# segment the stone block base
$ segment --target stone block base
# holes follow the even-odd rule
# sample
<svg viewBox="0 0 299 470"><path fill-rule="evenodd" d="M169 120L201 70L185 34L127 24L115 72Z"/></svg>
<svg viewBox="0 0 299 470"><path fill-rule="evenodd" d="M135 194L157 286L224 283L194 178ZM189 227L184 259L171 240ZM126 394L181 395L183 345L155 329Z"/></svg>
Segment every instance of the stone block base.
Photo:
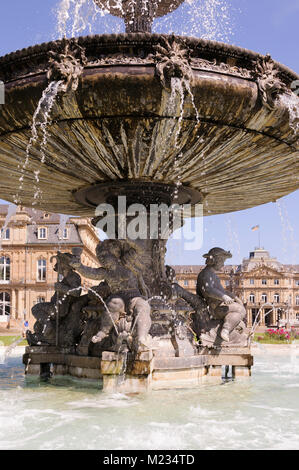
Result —
<svg viewBox="0 0 299 470"><path fill-rule="evenodd" d="M158 355L151 351L139 353L136 358L129 354L117 354L113 352L103 352L102 358L74 355L52 348L47 352L43 347L42 351L37 348L27 348L23 360L26 365L26 375L46 377L50 376L65 375L83 379L91 379L98 381L102 380L102 387L104 391L112 392L116 391L123 392L145 392L151 390L187 388L197 387L205 383L215 382L220 383L225 376L225 371L231 370L231 378L250 377L253 359L248 348L230 349L223 350L203 348L194 356L181 357Z"/></svg>

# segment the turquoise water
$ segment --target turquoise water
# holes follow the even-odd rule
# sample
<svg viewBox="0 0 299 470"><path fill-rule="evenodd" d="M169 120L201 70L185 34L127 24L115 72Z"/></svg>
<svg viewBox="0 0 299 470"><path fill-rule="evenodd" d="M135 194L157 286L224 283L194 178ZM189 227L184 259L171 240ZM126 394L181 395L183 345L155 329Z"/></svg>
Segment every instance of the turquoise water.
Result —
<svg viewBox="0 0 299 470"><path fill-rule="evenodd" d="M291 349L281 356L261 351L256 355L252 378L224 382L220 385L204 385L197 389L173 391L159 391L139 395L105 394L93 385L61 378L49 383L41 383L37 381L25 381L21 356L9 358L6 365L0 363L0 449L165 449L183 450L192 449L299 449L299 399L299 349Z"/></svg>

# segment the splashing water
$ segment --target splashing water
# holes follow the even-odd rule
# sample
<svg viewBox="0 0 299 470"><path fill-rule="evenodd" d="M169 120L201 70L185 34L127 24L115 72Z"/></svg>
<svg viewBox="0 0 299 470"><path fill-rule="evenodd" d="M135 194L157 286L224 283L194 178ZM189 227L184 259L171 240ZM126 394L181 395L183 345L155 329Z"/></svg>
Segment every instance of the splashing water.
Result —
<svg viewBox="0 0 299 470"><path fill-rule="evenodd" d="M18 193L14 196L14 200L15 204L21 204L21 199L20 194L23 189L25 173L29 164L31 152L34 146L38 142L39 136L38 130L41 129L42 136L40 148L41 158L41 165L45 160L45 148L46 150L48 136L47 127L49 123L50 114L63 81L52 81L44 91L33 116L33 120L31 130L31 136L28 144L26 148L26 155L24 163L21 170L20 185L18 189ZM34 191L34 200L32 205L36 205L38 197L41 197L41 192L38 186L39 182L39 176L40 170L36 170L34 173L35 180Z"/></svg>
<svg viewBox="0 0 299 470"><path fill-rule="evenodd" d="M241 254L240 241L239 237L235 229L232 218L234 216L226 216L226 222L225 220L227 230L228 242L228 247L230 252L235 253L237 249L237 255L239 259L241 258Z"/></svg>
<svg viewBox="0 0 299 470"><path fill-rule="evenodd" d="M153 32L168 34L172 33L182 35L200 37L204 39L221 41L225 42L229 42L234 34L233 30L234 26L233 14L233 10L232 6L228 0L186 0L178 9L171 13L154 21Z"/></svg>
<svg viewBox="0 0 299 470"><path fill-rule="evenodd" d="M121 354L123 360L122 367L122 368L119 373L117 379L117 385L122 385L124 382L125 384L126 376L128 361L128 351L124 350ZM121 347L118 352L117 361L118 363L119 359L120 351Z"/></svg>
<svg viewBox="0 0 299 470"><path fill-rule="evenodd" d="M18 345L20 343L25 339L21 336L22 337L19 337L11 344L7 347L6 348L4 354L3 361L2 363L6 364L9 357L13 351Z"/></svg>
<svg viewBox="0 0 299 470"><path fill-rule="evenodd" d="M291 224L287 210L284 201L276 201L276 204L281 222L282 228L283 248L282 250L285 257L288 249L291 245L292 256L293 258L293 263L291 264L296 264L296 260L298 259L298 255L299 249L298 243L295 238L294 229Z"/></svg>
<svg viewBox="0 0 299 470"><path fill-rule="evenodd" d="M234 10L229 0L186 0L177 10L163 17L154 20L153 29L153 33L175 34L199 37L205 39L229 42L234 34ZM68 37L74 37L78 35L87 34L120 33L125 31L124 21L120 18L110 15L108 10L102 9L96 6L93 0L61 0L56 12L57 20L57 32L59 38ZM118 8L122 13L122 0L118 0L114 2L114 8Z"/></svg>
<svg viewBox="0 0 299 470"><path fill-rule="evenodd" d="M57 22L57 27L56 27L59 39L67 37L74 37L85 33L92 34L96 31L102 33L111 33L111 31L118 33L124 31L124 25L122 20L109 14L108 10L99 9L96 5L93 0L61 0L56 12ZM120 11L122 11L122 5L121 0L116 0L114 7L119 6Z"/></svg>
<svg viewBox="0 0 299 470"><path fill-rule="evenodd" d="M287 94L280 95L279 99L282 104L288 108L289 114L289 118L290 126L296 136L298 135L299 131L299 98L296 94L292 93L291 95Z"/></svg>
<svg viewBox="0 0 299 470"><path fill-rule="evenodd" d="M184 111L185 93L187 93L190 97L193 108L195 112L197 124L199 124L200 120L198 111L194 101L194 96L191 89L190 83L186 78L171 77L171 93L168 102L168 108L171 114L176 114L177 102L176 98L179 97L179 118L177 124L177 129L175 135L175 143L174 141L175 148L179 149L178 139L181 131L183 119ZM180 172L179 162L183 155L181 151L177 155L174 160L174 177L176 178L174 194L173 193L174 202L177 200L178 196L179 189L182 184L181 181L182 176Z"/></svg>

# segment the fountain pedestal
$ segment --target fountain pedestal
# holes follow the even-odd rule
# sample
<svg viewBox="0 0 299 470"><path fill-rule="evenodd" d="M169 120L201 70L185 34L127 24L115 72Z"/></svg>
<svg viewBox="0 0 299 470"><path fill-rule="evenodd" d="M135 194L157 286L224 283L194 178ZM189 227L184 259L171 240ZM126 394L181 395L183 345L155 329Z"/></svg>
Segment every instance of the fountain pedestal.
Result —
<svg viewBox="0 0 299 470"><path fill-rule="evenodd" d="M67 354L58 350L44 348L42 353L39 348L28 347L23 359L26 366L26 376L42 377L46 368L51 371L51 376L58 376L62 375L84 379L94 379L104 391L112 392L116 391L133 393L164 389L193 388L205 383L219 383L225 376L225 366L231 366L231 378L250 377L253 363L253 357L249 348L225 348L213 349L203 348L199 349L196 355L185 357L173 357L161 356L159 352L151 351L140 353L132 361L132 357L108 351L102 353L102 357L100 358Z"/></svg>

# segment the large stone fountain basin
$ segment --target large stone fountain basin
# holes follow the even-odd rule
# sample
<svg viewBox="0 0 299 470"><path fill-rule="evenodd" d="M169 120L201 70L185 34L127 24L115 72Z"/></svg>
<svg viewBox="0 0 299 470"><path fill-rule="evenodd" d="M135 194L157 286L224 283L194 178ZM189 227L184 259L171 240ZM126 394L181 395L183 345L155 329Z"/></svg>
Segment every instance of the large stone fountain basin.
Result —
<svg viewBox="0 0 299 470"><path fill-rule="evenodd" d="M21 173L31 132L32 117L47 83L50 50L60 51L62 42L44 44L10 54L0 59L0 79L5 82L6 104L0 107L0 167L1 175L0 198L12 201L18 193L24 205L31 206L38 185L33 172L40 171L38 186L41 192L36 206L48 211L83 215L94 215L93 205L85 206L75 197L78 191L98 183L113 181L135 181L173 183L179 181L184 185L201 192L205 215L229 212L244 209L275 200L299 188L299 155L298 138L290 125L288 106L278 99L273 110L262 101L255 70L257 62L263 57L250 51L218 43L191 38L180 39L181 48L188 48L192 73L191 94L186 91L181 115L181 96L179 91L172 94L163 87L156 71L156 44L165 44L166 35L136 34L109 35L80 38L78 43L86 49L87 63L78 89L59 96L51 114L51 121L47 129L47 144L44 150L45 162L41 164L41 147L39 142L30 150L30 159L24 174L24 182L19 191ZM287 91L291 93L291 83L299 78L296 74L280 64L274 64Z"/></svg>

